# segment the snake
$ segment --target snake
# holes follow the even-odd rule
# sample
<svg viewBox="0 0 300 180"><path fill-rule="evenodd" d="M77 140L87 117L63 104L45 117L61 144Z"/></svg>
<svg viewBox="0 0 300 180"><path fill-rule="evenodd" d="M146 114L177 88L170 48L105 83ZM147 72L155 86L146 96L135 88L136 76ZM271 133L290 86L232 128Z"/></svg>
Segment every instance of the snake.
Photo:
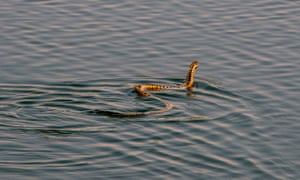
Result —
<svg viewBox="0 0 300 180"><path fill-rule="evenodd" d="M181 85L173 86L154 84L145 84L135 85L133 86L134 90L139 96L146 97L150 97L159 101L165 105L161 109L148 111L144 112L122 112L114 111L100 110L96 110L97 115L98 114L110 116L127 117L141 116L146 115L153 114L157 114L166 112L172 109L173 105L169 102L151 94L150 91L159 91L165 89L176 89L174 90L182 89L186 89L190 91L192 91L192 90L194 86L194 76L197 69L199 65L199 61L195 61L190 64L189 69L186 75L185 82Z"/></svg>

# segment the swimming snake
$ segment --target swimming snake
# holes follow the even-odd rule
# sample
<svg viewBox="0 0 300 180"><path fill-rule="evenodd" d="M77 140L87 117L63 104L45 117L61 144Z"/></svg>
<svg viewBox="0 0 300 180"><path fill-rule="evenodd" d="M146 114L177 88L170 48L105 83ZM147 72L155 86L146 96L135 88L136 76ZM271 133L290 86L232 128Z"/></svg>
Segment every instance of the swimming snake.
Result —
<svg viewBox="0 0 300 180"><path fill-rule="evenodd" d="M166 106L160 109L143 112L129 112L127 113L123 112L111 111L107 111L97 110L97 114L107 115L108 116L129 117L134 116L138 116L161 113L169 111L174 106L169 102L164 100L156 96L151 95L148 91L159 91L165 89L186 89L191 91L194 85L194 75L199 65L199 61L193 61L190 66L184 82L182 85L176 86L170 86L154 84L147 84L135 85L134 88L135 92L139 95L145 97L150 97L157 100L161 102Z"/></svg>

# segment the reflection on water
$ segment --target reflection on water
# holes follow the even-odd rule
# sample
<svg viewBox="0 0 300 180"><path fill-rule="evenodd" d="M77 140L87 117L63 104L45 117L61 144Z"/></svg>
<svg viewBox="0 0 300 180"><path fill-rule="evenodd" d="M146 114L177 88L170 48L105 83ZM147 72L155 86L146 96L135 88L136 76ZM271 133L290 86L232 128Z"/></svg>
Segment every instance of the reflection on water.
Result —
<svg viewBox="0 0 300 180"><path fill-rule="evenodd" d="M144 177L146 179L245 179L299 179L299 118L299 58L300 26L298 22L300 3L292 1L252 1L242 3L232 0L219 2L199 1L182 2L176 1L168 2L132 1L128 2L88 1L81 3L62 1L13 1L2 1L0 9L0 48L0 120L0 173L1 179L70 179L95 178L112 179ZM188 63L197 60L201 63L195 77L195 87L192 92L185 90L166 90L152 93L157 97L172 103L173 109L164 113L147 115L139 117L113 117L94 113L111 111L128 112L141 112L163 108L164 104L152 98L137 96L131 85L150 83L169 85L182 85Z"/></svg>

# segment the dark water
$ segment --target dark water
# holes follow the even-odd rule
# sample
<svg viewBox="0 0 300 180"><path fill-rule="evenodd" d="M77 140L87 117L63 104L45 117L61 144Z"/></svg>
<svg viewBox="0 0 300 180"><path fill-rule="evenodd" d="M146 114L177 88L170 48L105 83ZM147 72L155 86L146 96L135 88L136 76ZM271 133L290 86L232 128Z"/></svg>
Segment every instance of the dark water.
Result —
<svg viewBox="0 0 300 180"><path fill-rule="evenodd" d="M205 179L300 179L300 122L299 118L300 60L300 1L259 0L249 1L226 0L222 1L195 0L189 1L75 1L3 0L0 7L0 169L0 179ZM164 105L154 99L138 97L131 88L133 84L146 83L155 83L172 85L182 83L189 64L196 59L200 62L194 91L178 90L170 90L154 93L157 97L166 100L174 105L173 109L164 113L139 117L112 117L90 113L94 110L146 111L160 108Z"/></svg>

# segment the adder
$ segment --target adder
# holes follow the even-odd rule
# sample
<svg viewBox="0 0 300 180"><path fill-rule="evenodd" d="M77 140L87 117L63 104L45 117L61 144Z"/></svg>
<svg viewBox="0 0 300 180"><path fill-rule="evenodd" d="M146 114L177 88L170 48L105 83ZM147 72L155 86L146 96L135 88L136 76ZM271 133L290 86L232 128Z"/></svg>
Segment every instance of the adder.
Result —
<svg viewBox="0 0 300 180"><path fill-rule="evenodd" d="M111 116L127 117L134 116L138 116L161 113L169 111L173 106L171 103L151 94L150 95L150 91L159 91L165 89L186 89L191 91L194 86L194 75L199 65L199 61L193 61L190 66L184 82L182 85L176 86L170 86L154 84L146 84L136 85L133 87L136 93L141 96L146 97L150 97L157 100L161 102L166 106L160 109L143 112L128 112L109 111L105 111L97 110L97 113L100 114Z"/></svg>

